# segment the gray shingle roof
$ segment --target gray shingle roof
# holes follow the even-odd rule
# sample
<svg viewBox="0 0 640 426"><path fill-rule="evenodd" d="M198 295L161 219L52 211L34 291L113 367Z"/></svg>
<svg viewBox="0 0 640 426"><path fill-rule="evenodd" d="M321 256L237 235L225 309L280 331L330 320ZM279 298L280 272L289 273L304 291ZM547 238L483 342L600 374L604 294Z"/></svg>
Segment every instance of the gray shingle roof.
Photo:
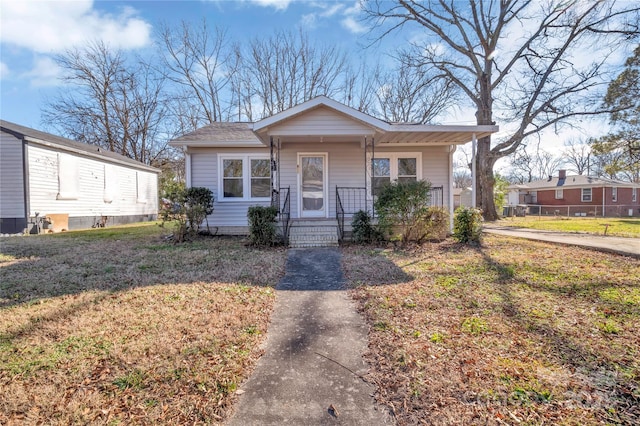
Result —
<svg viewBox="0 0 640 426"><path fill-rule="evenodd" d="M103 157L107 159L130 164L132 166L158 172L160 170L130 158L104 149L98 146L79 142L59 136L48 133L24 126L19 125L5 120L0 120L0 126L2 130L15 136L20 139L29 138L39 140L60 146L62 148L69 148L80 151L93 156Z"/></svg>
<svg viewBox="0 0 640 426"><path fill-rule="evenodd" d="M186 142L229 143L252 143L263 145L259 138L253 132L251 127L252 123L242 122L216 122L203 127L172 140L171 143L182 144Z"/></svg>

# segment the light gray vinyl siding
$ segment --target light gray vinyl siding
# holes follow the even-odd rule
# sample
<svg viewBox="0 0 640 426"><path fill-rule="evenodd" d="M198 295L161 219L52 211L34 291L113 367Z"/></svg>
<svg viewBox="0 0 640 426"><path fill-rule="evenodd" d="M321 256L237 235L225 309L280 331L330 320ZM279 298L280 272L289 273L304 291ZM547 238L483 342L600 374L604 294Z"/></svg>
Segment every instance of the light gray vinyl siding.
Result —
<svg viewBox="0 0 640 426"><path fill-rule="evenodd" d="M335 217L335 195L336 187L365 187L365 156L364 149L358 141L337 143L285 143L280 149L280 187L285 188L290 187L291 218L299 218L299 199L297 162L299 154L318 154L327 153L328 185L327 191L328 205L327 217L331 218ZM269 205L268 201L263 202L249 201L219 201L218 154L268 154L270 150L219 148L190 148L191 160L191 182L193 187L202 186L212 190L215 198L214 211L209 220L210 226L229 227L247 226L246 216L248 207L254 205ZM390 152L394 153L411 152L420 152L422 157L422 178L430 181L432 186L444 186L444 205L448 207L449 197L449 146L426 147L414 146L403 146L401 147L376 147L376 153Z"/></svg>
<svg viewBox="0 0 640 426"><path fill-rule="evenodd" d="M67 214L71 217L106 216L155 215L158 209L158 190L157 173L86 157L77 154L29 143L28 147L29 175L30 216L38 212L42 215L51 214ZM57 199L59 188L59 159L61 155L76 157L79 181L77 196L72 199ZM107 177L116 181L112 196L108 198L105 189L105 172Z"/></svg>
<svg viewBox="0 0 640 426"><path fill-rule="evenodd" d="M22 141L9 133L1 132L0 139L0 218L25 218L24 184L22 148Z"/></svg>
<svg viewBox="0 0 640 426"><path fill-rule="evenodd" d="M221 201L219 195L218 154L237 154L241 155L250 154L254 154L269 155L269 149L241 148L190 148L189 152L191 156L191 187L204 187L210 189L214 195L214 211L208 218L209 225L215 227L245 227L248 225L247 216L248 207L256 205L262 205L266 206L270 205L270 201Z"/></svg>
<svg viewBox="0 0 640 426"><path fill-rule="evenodd" d="M274 135L313 135L317 134L326 135L359 135L370 134L374 131L371 127L326 107L321 107L306 112L300 116L292 118L280 124L274 126L270 129L270 133Z"/></svg>

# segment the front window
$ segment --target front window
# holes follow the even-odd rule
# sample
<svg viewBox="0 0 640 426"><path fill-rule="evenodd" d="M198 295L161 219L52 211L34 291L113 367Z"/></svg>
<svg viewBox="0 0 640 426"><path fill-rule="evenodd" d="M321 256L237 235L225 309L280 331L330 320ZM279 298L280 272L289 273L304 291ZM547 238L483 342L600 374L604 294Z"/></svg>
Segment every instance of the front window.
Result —
<svg viewBox="0 0 640 426"><path fill-rule="evenodd" d="M583 188L582 190L581 197L581 201L584 202L591 202L592 200L592 189L590 188Z"/></svg>
<svg viewBox="0 0 640 426"><path fill-rule="evenodd" d="M220 169L220 182L219 190L221 195L220 200L245 200L264 199L269 198L271 187L270 160L266 157L255 155L221 155L219 163Z"/></svg>
<svg viewBox="0 0 640 426"><path fill-rule="evenodd" d="M555 199L563 199L563 189L556 189L555 194Z"/></svg>
<svg viewBox="0 0 640 426"><path fill-rule="evenodd" d="M616 190L619 188L615 187L612 187L612 202L617 202L617 195L618 191Z"/></svg>
<svg viewBox="0 0 640 426"><path fill-rule="evenodd" d="M223 162L223 198L243 198L244 194L243 181L243 160L239 159L225 159Z"/></svg>
<svg viewBox="0 0 640 426"><path fill-rule="evenodd" d="M267 159L251 159L251 197L254 198L269 197L270 195L271 184L270 179L270 161Z"/></svg>
<svg viewBox="0 0 640 426"><path fill-rule="evenodd" d="M378 194L383 186L391 182L391 176L390 159L386 158L376 158L372 160L373 170L373 174L372 191L374 195Z"/></svg>
<svg viewBox="0 0 640 426"><path fill-rule="evenodd" d="M409 182L421 179L421 171L419 166L421 163L421 153L383 153L375 155L377 157L372 159L372 194L376 195L384 185L394 181L403 182Z"/></svg>

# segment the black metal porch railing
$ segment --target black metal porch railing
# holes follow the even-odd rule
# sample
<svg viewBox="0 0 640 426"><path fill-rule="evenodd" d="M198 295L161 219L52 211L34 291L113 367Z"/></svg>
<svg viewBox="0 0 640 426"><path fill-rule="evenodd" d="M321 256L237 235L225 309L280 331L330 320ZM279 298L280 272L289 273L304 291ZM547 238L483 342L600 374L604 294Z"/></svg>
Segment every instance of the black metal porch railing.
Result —
<svg viewBox="0 0 640 426"><path fill-rule="evenodd" d="M279 188L279 191L273 190L272 192L271 201L271 205L278 209L278 221L281 223L283 232L283 238L286 245L288 241L290 218L290 187L285 188ZM284 198L281 197L284 195Z"/></svg>
<svg viewBox="0 0 640 426"><path fill-rule="evenodd" d="M375 211L373 207L373 200L367 197L366 188L360 187L340 187L336 186L336 219L338 223L338 229L340 241L344 238L344 223L346 215L352 215L361 210L370 211L375 218ZM444 206L444 186L430 187L430 206L436 207L440 207Z"/></svg>

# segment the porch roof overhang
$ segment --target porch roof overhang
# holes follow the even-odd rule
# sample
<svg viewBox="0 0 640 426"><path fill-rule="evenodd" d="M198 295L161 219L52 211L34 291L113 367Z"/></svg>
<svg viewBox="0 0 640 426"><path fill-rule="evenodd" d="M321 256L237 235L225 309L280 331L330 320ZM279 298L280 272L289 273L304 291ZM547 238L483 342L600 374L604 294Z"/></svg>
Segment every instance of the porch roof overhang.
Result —
<svg viewBox="0 0 640 426"><path fill-rule="evenodd" d="M252 129L256 136L267 146L272 138L278 139L282 142L304 142L304 143L357 141L362 143L365 139L374 141L376 145L390 146L417 145L458 145L465 144L473 140L474 136L478 139L499 131L499 127L494 125L431 125L400 123L390 123L376 118L323 96L320 96L282 112L254 123ZM322 107L328 108L359 124L359 129L337 129L329 126L309 128L303 131L287 128L279 125L302 115L307 112Z"/></svg>

